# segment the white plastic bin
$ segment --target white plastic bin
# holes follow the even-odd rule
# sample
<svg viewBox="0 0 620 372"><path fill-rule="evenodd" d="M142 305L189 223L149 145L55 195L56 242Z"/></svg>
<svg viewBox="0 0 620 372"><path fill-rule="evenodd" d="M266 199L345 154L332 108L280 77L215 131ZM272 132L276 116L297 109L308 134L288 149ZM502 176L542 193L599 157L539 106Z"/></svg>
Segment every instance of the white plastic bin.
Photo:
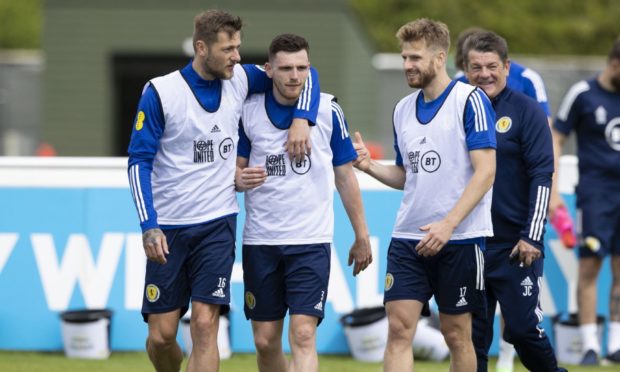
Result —
<svg viewBox="0 0 620 372"><path fill-rule="evenodd" d="M555 352L559 363L577 365L580 363L585 351L582 348L582 341L577 314L559 314L553 317L553 325L555 344ZM602 344L603 327L605 320L604 315L597 315L597 332L600 346Z"/></svg>
<svg viewBox="0 0 620 372"><path fill-rule="evenodd" d="M388 322L384 306L377 307L358 309L341 317L341 322L343 325L345 334L352 356L357 360L365 362L379 362L383 360L383 356L387 341L388 326Z"/></svg>
<svg viewBox="0 0 620 372"><path fill-rule="evenodd" d="M105 359L109 357L110 353L110 334L112 311L107 309L89 310L79 310L69 311L61 313L61 329L65 355L70 358L99 359Z"/></svg>

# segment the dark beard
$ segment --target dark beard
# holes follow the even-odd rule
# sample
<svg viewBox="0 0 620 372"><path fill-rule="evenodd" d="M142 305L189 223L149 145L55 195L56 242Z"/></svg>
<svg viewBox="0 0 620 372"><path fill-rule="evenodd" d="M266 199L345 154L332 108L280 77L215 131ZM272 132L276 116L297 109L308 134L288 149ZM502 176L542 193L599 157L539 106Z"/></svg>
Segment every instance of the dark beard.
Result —
<svg viewBox="0 0 620 372"><path fill-rule="evenodd" d="M430 68L425 71L421 71L420 74L420 82L415 84L409 84L410 88L415 88L422 89L429 85L434 78L435 78L437 74L435 70Z"/></svg>
<svg viewBox="0 0 620 372"><path fill-rule="evenodd" d="M204 63L204 71L205 71L212 75L217 79L223 80L230 79L230 77L226 75L224 71L218 71L211 68L210 63L209 64L210 60L211 59L207 58Z"/></svg>

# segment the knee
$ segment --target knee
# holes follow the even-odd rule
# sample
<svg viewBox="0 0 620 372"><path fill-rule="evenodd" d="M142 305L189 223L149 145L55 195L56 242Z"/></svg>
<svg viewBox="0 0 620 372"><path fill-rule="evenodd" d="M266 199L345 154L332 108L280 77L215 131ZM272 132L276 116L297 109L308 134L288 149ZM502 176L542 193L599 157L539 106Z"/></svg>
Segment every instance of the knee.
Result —
<svg viewBox="0 0 620 372"><path fill-rule="evenodd" d="M472 344L471 334L468 334L465 330L458 327L449 327L441 326L441 332L445 339L446 343L451 351L464 349L468 345Z"/></svg>
<svg viewBox="0 0 620 372"><path fill-rule="evenodd" d="M268 334L262 333L256 333L254 336L254 341L255 347L258 353L265 354L270 354L278 351L281 347L281 340L275 335Z"/></svg>
<svg viewBox="0 0 620 372"><path fill-rule="evenodd" d="M389 338L393 341L397 342L401 341L402 342L411 343L415 332L415 328L412 324L401 317L394 316L388 318L388 325Z"/></svg>
<svg viewBox="0 0 620 372"><path fill-rule="evenodd" d="M533 333L530 326L525 326L524 322L519 324L522 326L516 327L512 326L507 323L505 326L503 338L508 342L514 345L519 345L527 339L529 333ZM538 336L538 331L534 331Z"/></svg>
<svg viewBox="0 0 620 372"><path fill-rule="evenodd" d="M310 324L304 324L296 326L294 329L291 329L291 344L297 347L302 348L313 348L315 344L316 327Z"/></svg>
<svg viewBox="0 0 620 372"><path fill-rule="evenodd" d="M147 341L147 350L149 349L162 350L170 348L176 345L176 332L169 330L155 329L151 329L149 333Z"/></svg>
<svg viewBox="0 0 620 372"><path fill-rule="evenodd" d="M217 339L218 324L219 316L211 314L202 314L204 315L192 316L190 324L191 331L193 340L202 339Z"/></svg>

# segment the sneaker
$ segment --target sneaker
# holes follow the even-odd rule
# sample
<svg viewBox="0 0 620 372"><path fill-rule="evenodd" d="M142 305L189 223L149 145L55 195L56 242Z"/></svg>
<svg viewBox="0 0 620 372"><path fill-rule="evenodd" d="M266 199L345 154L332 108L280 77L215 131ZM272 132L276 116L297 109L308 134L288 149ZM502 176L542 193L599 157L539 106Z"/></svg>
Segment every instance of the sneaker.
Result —
<svg viewBox="0 0 620 372"><path fill-rule="evenodd" d="M619 349L612 353L607 355L606 359L611 362L614 363L620 363L620 349Z"/></svg>
<svg viewBox="0 0 620 372"><path fill-rule="evenodd" d="M590 366L599 364L598 355L594 350L590 349L591 350L587 350L582 359L580 363L580 365L590 365Z"/></svg>

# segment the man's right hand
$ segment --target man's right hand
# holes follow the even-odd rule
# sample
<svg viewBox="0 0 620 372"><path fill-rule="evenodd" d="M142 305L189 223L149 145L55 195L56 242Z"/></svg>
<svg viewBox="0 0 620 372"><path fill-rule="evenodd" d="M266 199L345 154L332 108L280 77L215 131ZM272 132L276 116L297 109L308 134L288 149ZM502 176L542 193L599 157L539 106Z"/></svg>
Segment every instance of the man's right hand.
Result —
<svg viewBox="0 0 620 372"><path fill-rule="evenodd" d="M265 169L261 167L246 167L242 169L237 168L237 171L235 177L235 182L236 190L241 192L249 190L257 187L261 185L265 182L267 178L267 174Z"/></svg>
<svg viewBox="0 0 620 372"><path fill-rule="evenodd" d="M166 238L161 229L157 228L153 228L144 232L142 237L143 239L143 245L147 259L163 264L167 263L166 255L170 254Z"/></svg>
<svg viewBox="0 0 620 372"><path fill-rule="evenodd" d="M361 134L357 130L354 135L353 146L357 153L357 159L353 163L354 166L360 170L366 172L370 169L371 159L370 154L363 141Z"/></svg>

